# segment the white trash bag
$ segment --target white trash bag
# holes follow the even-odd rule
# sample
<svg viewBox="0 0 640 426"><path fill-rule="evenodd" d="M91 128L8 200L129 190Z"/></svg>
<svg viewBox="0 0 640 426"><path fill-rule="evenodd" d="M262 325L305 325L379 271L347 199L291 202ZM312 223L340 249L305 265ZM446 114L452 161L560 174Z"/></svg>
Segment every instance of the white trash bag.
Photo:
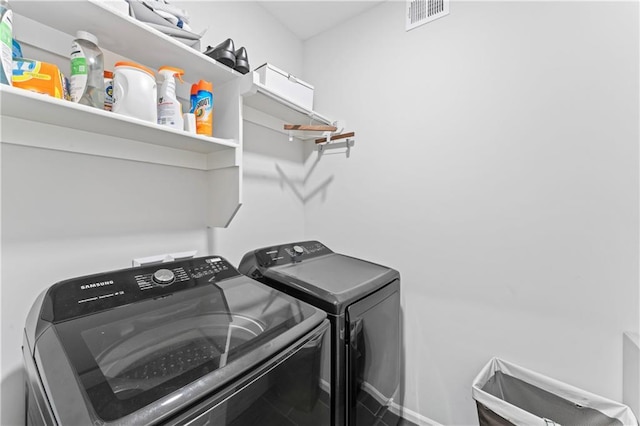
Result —
<svg viewBox="0 0 640 426"><path fill-rule="evenodd" d="M638 422L630 408L625 405L596 395L513 364L498 358L493 358L480 372L474 380L472 386L472 394L477 406L479 422L481 426L503 426L507 425L526 426L551 426L555 425L570 426L638 426Z"/></svg>

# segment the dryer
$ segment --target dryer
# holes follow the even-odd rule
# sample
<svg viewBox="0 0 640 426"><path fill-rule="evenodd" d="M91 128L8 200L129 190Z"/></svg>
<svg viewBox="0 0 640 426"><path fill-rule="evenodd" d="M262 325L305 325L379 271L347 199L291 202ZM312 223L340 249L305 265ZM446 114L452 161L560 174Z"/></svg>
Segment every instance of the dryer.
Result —
<svg viewBox="0 0 640 426"><path fill-rule="evenodd" d="M329 421L329 402L321 391L323 337L328 328L325 312L242 275L224 258L216 255L147 267L131 268L67 280L53 285L39 296L28 315L25 327L23 353L26 375L27 425L149 425L153 424L184 425L326 425Z"/></svg>
<svg viewBox="0 0 640 426"><path fill-rule="evenodd" d="M401 370L400 275L398 271L378 264L334 252L318 241L306 241L262 248L245 254L238 269L244 274L325 311L331 323L330 344L324 346L329 353L331 375L323 377L323 383L330 388L332 425L372 425L376 424L397 425L400 421L399 411Z"/></svg>

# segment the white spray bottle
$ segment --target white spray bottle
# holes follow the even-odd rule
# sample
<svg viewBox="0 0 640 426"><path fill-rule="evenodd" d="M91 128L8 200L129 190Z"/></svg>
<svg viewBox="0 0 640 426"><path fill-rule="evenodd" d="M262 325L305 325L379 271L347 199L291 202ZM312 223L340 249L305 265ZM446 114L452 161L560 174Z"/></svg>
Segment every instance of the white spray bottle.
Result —
<svg viewBox="0 0 640 426"><path fill-rule="evenodd" d="M177 100L175 88L176 88L175 76L183 83L181 76L184 75L184 70L177 68L166 66L159 67L158 73L162 78L158 92L158 124L168 126L177 129L184 130L182 110L182 104Z"/></svg>

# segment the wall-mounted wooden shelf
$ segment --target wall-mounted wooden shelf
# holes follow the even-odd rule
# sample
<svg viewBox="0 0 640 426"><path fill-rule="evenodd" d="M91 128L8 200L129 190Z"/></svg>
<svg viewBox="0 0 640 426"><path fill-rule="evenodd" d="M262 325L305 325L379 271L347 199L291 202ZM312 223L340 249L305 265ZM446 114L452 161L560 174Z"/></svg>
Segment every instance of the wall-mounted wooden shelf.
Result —
<svg viewBox="0 0 640 426"><path fill-rule="evenodd" d="M319 138L315 140L315 144L320 144L334 141L343 139L347 139L355 137L355 132L347 132L349 133L337 134L329 137L329 141L327 141L327 138Z"/></svg>
<svg viewBox="0 0 640 426"><path fill-rule="evenodd" d="M304 131L325 132L333 132L337 131L337 127L329 125L312 125L284 124L284 130L291 131Z"/></svg>

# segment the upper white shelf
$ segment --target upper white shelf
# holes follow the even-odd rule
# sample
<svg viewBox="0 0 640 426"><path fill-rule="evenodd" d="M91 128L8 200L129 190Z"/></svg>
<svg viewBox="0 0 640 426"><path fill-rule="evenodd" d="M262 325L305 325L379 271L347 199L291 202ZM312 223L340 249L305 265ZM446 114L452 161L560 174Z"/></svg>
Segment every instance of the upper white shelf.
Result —
<svg viewBox="0 0 640 426"><path fill-rule="evenodd" d="M197 81L202 78L213 82L214 87L242 76L241 74L219 63L198 51L127 15L122 14L95 0L53 1L15 1L10 4L14 13L22 15L47 26L73 36L80 30L88 31L98 37L100 47L156 69L170 61L185 70L184 81ZM161 48L157 48L159 42L163 43Z"/></svg>
<svg viewBox="0 0 640 426"><path fill-rule="evenodd" d="M256 82L254 86L255 92L249 96L245 95L245 104L260 111L263 111L290 124L307 124L311 125L320 124L325 124L329 125L333 123L330 119L314 111L308 110L273 92L263 85Z"/></svg>
<svg viewBox="0 0 640 426"><path fill-rule="evenodd" d="M283 124L320 125L333 125L334 121L319 113L305 108L271 90L259 82L258 73L252 72L243 77L241 93L244 99L244 106L251 109L245 108L244 115L245 119L286 134L292 133L283 129ZM319 136L319 133L303 132L292 132L297 139L311 139Z"/></svg>
<svg viewBox="0 0 640 426"><path fill-rule="evenodd" d="M229 156L229 152L223 154L224 151L234 151L239 145L237 141L198 135L115 113L86 106L17 88L0 85L0 116L8 117L70 129L82 131L95 136L86 138L86 146L76 142L68 146L48 145L47 138L41 138L37 141L31 141L27 138L10 138L10 131L3 131L3 142L17 143L54 149L94 154L119 158L138 159L129 157L130 153L113 154L113 144L105 143L103 147L96 146L97 135L106 135L135 142L142 147L147 146L152 151L162 147L170 149L174 156L183 152L189 157L194 157L193 153L203 155L193 166L184 166L200 169L210 169L232 165L234 164L218 164L214 167L215 158L208 158L210 154L218 157ZM166 163L166 161L154 161L152 156L142 153L139 161ZM176 158L176 165L181 165L181 160Z"/></svg>

